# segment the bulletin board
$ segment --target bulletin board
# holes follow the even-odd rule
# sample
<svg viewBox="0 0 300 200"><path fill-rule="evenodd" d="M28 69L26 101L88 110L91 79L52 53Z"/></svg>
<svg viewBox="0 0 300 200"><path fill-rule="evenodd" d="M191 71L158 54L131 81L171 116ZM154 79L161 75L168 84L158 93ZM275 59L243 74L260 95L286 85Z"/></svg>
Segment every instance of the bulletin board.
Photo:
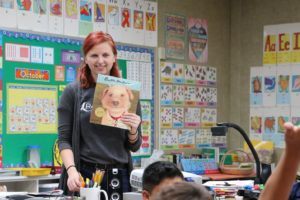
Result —
<svg viewBox="0 0 300 200"><path fill-rule="evenodd" d="M52 150L54 142L57 138L57 107L59 98L67 84L75 80L82 57L81 53L82 39L66 38L20 32L16 32L4 30L0 30L0 122L0 142L1 148L0 155L1 167L21 167L26 166L27 154L26 150L28 145L39 145L41 154L41 165L52 165ZM121 70L123 78L137 80L142 82L142 91L148 91L142 93L140 97L141 101L143 123L142 124L143 143L139 151L133 154L135 156L147 156L151 154L151 147L153 143L152 133L154 130L154 48L136 47L121 44L117 46L118 52L118 63Z"/></svg>
<svg viewBox="0 0 300 200"><path fill-rule="evenodd" d="M0 30L1 66L1 73L2 91L1 102L2 130L1 134L2 154L2 167L19 167L26 166L27 154L26 150L28 145L40 145L41 165L52 165L52 150L54 142L57 138L57 111L58 100L66 84L75 80L77 68L81 61L80 49L82 41L78 40L18 32Z"/></svg>

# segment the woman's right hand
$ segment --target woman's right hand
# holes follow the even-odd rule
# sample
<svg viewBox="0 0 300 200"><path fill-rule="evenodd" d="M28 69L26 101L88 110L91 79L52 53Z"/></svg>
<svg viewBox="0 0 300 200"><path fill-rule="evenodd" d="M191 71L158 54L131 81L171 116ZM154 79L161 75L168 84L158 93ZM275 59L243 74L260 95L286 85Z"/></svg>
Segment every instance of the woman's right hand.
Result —
<svg viewBox="0 0 300 200"><path fill-rule="evenodd" d="M73 167L68 170L68 178L67 183L69 190L73 192L78 191L80 190L81 184L80 179L80 175L76 168L74 167Z"/></svg>

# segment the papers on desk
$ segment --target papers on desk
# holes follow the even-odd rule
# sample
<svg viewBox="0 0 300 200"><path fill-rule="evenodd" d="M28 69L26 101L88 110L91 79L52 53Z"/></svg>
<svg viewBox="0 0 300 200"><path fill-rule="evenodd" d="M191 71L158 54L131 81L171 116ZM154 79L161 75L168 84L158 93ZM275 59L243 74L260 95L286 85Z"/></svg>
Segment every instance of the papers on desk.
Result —
<svg viewBox="0 0 300 200"><path fill-rule="evenodd" d="M243 188L247 186L249 186L253 187L254 185L254 181L252 180L238 180L234 181L208 181L203 184L205 186L215 188L215 187L220 188Z"/></svg>

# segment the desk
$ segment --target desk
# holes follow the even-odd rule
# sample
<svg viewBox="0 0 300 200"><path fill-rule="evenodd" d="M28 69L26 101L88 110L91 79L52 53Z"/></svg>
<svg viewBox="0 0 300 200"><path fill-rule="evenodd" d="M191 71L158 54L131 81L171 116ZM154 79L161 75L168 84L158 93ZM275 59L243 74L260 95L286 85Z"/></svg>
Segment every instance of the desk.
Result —
<svg viewBox="0 0 300 200"><path fill-rule="evenodd" d="M207 179L216 181L221 180L226 180L243 179L253 179L257 176L256 175L255 173L248 175L233 175L221 173L216 173L218 174L206 174L202 176L209 178Z"/></svg>
<svg viewBox="0 0 300 200"><path fill-rule="evenodd" d="M30 177L26 176L5 176L1 177L0 175L0 185L6 185L9 192L18 191L24 191L32 193L36 193L39 192L39 184L44 183L58 182L59 178L60 178L60 174L55 174L57 175L39 176L34 176Z"/></svg>

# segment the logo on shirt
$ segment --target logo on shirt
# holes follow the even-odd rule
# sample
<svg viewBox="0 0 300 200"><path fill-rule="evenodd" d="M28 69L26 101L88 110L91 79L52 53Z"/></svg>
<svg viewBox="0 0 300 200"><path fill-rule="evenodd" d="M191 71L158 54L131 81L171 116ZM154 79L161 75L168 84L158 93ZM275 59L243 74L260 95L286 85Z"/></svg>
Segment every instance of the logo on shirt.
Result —
<svg viewBox="0 0 300 200"><path fill-rule="evenodd" d="M80 110L86 112L91 112L92 108L92 107L91 103L87 102L83 102L81 106Z"/></svg>

